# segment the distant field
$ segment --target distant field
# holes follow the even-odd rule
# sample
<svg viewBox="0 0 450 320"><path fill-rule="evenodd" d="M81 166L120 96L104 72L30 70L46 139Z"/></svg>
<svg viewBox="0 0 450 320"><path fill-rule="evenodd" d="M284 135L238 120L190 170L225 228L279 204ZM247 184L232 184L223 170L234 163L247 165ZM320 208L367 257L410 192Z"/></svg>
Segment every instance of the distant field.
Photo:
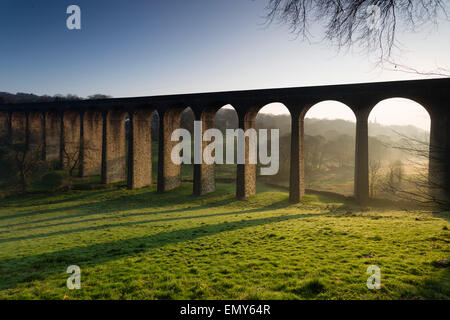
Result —
<svg viewBox="0 0 450 320"><path fill-rule="evenodd" d="M163 194L157 194L154 187L134 191L111 189L35 195L0 200L0 299L296 299L450 299L450 273L448 268L450 233L449 213L435 213L427 211L406 211L384 208L360 208L339 198L329 198L317 195L308 195L301 204L289 205L288 193L258 185L258 194L245 201L235 201L233 184L218 184L218 192L198 198L192 196L192 184L186 183L179 189ZM372 264L380 266L382 290L372 291L366 288L366 268ZM81 290L68 290L66 286L68 265L81 266Z"/></svg>

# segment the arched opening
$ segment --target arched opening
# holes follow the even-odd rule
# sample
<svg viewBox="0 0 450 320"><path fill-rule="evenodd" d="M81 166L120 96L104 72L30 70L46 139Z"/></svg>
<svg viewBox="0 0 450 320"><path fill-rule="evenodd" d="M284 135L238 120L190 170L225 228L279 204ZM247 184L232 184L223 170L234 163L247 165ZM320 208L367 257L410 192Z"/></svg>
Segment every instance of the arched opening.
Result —
<svg viewBox="0 0 450 320"><path fill-rule="evenodd" d="M181 114L180 127L189 131L191 138L191 159L190 163L183 163L181 166L181 176L182 182L188 182L193 183L194 169L194 127L195 115L193 111L190 107L186 107Z"/></svg>
<svg viewBox="0 0 450 320"><path fill-rule="evenodd" d="M239 124L238 116L236 111L233 106L228 104L220 108L216 113L214 119L214 124L215 128L221 131L224 138L222 141L215 141L216 150L218 149L222 150L223 158L223 164L215 163L215 175L217 183L225 183L229 184L231 183L236 184L236 174L237 166L236 162L237 156L235 151L233 163L227 163L225 158L226 158L227 141L225 138L227 129L232 129L234 130L238 128ZM236 150L237 142L235 137L234 146L232 147ZM234 190L230 191L234 193Z"/></svg>
<svg viewBox="0 0 450 320"><path fill-rule="evenodd" d="M428 184L428 159L431 119L426 109L421 105L413 100L402 98L391 98L382 101L375 105L369 116L368 130L369 138L369 194L371 198L395 199L413 197L427 191L423 189Z"/></svg>
<svg viewBox="0 0 450 320"><path fill-rule="evenodd" d="M354 195L354 174L356 118L354 112L346 105L337 101L323 101L312 106L305 114L304 129L304 149L305 183L306 189L331 192L342 194L348 196Z"/></svg>
<svg viewBox="0 0 450 320"><path fill-rule="evenodd" d="M290 163L291 141L291 116L289 111L285 105L281 103L271 103L266 105L258 111L255 123L255 128L257 131L258 153L257 176L257 192L274 188L288 188L290 181ZM266 171L261 169L266 167Z"/></svg>
<svg viewBox="0 0 450 320"><path fill-rule="evenodd" d="M160 119L158 129L158 141L157 146L158 150L157 179L157 188L158 192L165 192L181 186L182 181L193 181L192 147L193 149L192 136L194 125L195 116L191 108L180 106L172 106L163 111L159 115ZM185 129L191 140L191 156L184 154L184 150L187 148L185 138L187 138ZM176 162L173 157L175 154L177 158ZM188 156L190 161L185 160Z"/></svg>

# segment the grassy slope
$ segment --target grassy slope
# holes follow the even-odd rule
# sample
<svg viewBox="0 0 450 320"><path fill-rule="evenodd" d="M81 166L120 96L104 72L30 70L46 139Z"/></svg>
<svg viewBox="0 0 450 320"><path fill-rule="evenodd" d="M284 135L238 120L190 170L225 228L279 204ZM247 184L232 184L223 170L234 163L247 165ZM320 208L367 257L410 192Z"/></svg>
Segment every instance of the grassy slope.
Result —
<svg viewBox="0 0 450 320"><path fill-rule="evenodd" d="M217 193L197 198L191 196L192 185L187 183L177 190L159 195L153 187L134 191L120 189L110 190L78 191L4 199L0 200L0 298L59 299L67 298L108 299L295 299L347 299L450 298L450 277L448 268L440 268L433 263L449 257L450 228L449 215L420 211L404 211L373 208L369 210L356 207L341 200L308 195L301 205L289 205L287 193L259 186L259 193L246 201L234 201L234 184L219 184ZM382 273L382 290L372 292L366 288L366 267L372 264L380 265ZM66 268L74 263L82 269L82 289L71 291L66 288Z"/></svg>

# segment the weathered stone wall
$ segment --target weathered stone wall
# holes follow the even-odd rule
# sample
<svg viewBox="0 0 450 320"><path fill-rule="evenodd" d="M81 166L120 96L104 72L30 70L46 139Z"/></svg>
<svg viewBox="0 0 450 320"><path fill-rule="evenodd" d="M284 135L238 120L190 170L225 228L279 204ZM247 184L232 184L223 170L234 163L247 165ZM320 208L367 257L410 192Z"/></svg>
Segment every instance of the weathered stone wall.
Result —
<svg viewBox="0 0 450 320"><path fill-rule="evenodd" d="M209 193L214 192L216 188L215 181L215 164L206 164L203 160L201 164L194 164L194 180L193 191L194 195L201 195ZM207 146L211 142L203 141L202 137L204 132L209 129L214 128L214 123L216 110L210 109L212 110L206 110L195 120L200 120L202 123L202 132L200 133L201 145L202 145L201 152L201 157L203 157L204 150Z"/></svg>
<svg viewBox="0 0 450 320"><path fill-rule="evenodd" d="M128 144L129 148L128 155L128 189L134 189L152 185L152 154L151 123L154 110L150 109L142 109L140 110L136 110L130 114L129 139Z"/></svg>
<svg viewBox="0 0 450 320"><path fill-rule="evenodd" d="M245 138L245 164L237 164L237 178L236 195L238 199L245 199L250 196L256 193L256 164L249 164L249 153L250 149L249 138L247 135ZM248 129L255 129L255 125L257 110L250 110L244 115L239 115L239 128L243 129L245 133Z"/></svg>
<svg viewBox="0 0 450 320"><path fill-rule="evenodd" d="M82 114L81 129L81 148L80 171L80 176L84 177L97 175L101 175L102 161L103 126L103 115L101 111L87 111Z"/></svg>
<svg viewBox="0 0 450 320"><path fill-rule="evenodd" d="M12 137L11 137L13 145L14 144L26 144L27 142L26 125L27 127L27 117L25 113L26 112L13 112L11 116L11 131Z"/></svg>
<svg viewBox="0 0 450 320"><path fill-rule="evenodd" d="M174 164L171 159L172 148L179 142L175 141L171 141L172 132L176 129L180 128L181 117L183 109L179 108L174 108L165 111L160 117L159 149L158 160L158 192L164 192L175 188L181 185L181 165Z"/></svg>
<svg viewBox="0 0 450 320"><path fill-rule="evenodd" d="M30 112L28 116L28 130L27 134L29 135L29 150L32 152L39 152L42 159L45 159L45 133L44 120L44 116L42 112Z"/></svg>
<svg viewBox="0 0 450 320"><path fill-rule="evenodd" d="M103 131L102 182L107 184L124 181L126 180L126 140L125 121L127 114L125 110L110 110L103 115Z"/></svg>
<svg viewBox="0 0 450 320"><path fill-rule="evenodd" d="M80 113L77 111L68 111L63 114L62 140L63 142L61 147L62 149L62 164L64 169L69 169L74 167L79 166L80 148Z"/></svg>
<svg viewBox="0 0 450 320"><path fill-rule="evenodd" d="M61 120L60 113L55 111L45 112L45 155L46 161L60 161L60 152L61 146L60 148L61 136Z"/></svg>

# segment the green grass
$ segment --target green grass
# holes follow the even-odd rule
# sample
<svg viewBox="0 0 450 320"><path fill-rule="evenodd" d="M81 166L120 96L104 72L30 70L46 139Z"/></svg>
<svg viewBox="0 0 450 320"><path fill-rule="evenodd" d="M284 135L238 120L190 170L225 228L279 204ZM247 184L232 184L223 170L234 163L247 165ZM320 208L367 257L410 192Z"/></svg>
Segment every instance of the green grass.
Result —
<svg viewBox="0 0 450 320"><path fill-rule="evenodd" d="M301 204L290 205L287 192L258 185L258 194L245 201L234 200L234 184L218 184L216 193L197 198L192 196L192 184L186 183L179 189L157 195L154 187L131 191L123 189L79 190L68 193L37 194L0 200L0 299L305 299L450 299L450 278L448 264L442 262L449 258L450 226L448 213L435 213L428 211L406 211L384 208L361 208L339 198L311 195L306 196ZM367 266L377 264L382 271L381 290L373 291L366 289ZM81 290L69 290L66 286L68 265L81 266Z"/></svg>

